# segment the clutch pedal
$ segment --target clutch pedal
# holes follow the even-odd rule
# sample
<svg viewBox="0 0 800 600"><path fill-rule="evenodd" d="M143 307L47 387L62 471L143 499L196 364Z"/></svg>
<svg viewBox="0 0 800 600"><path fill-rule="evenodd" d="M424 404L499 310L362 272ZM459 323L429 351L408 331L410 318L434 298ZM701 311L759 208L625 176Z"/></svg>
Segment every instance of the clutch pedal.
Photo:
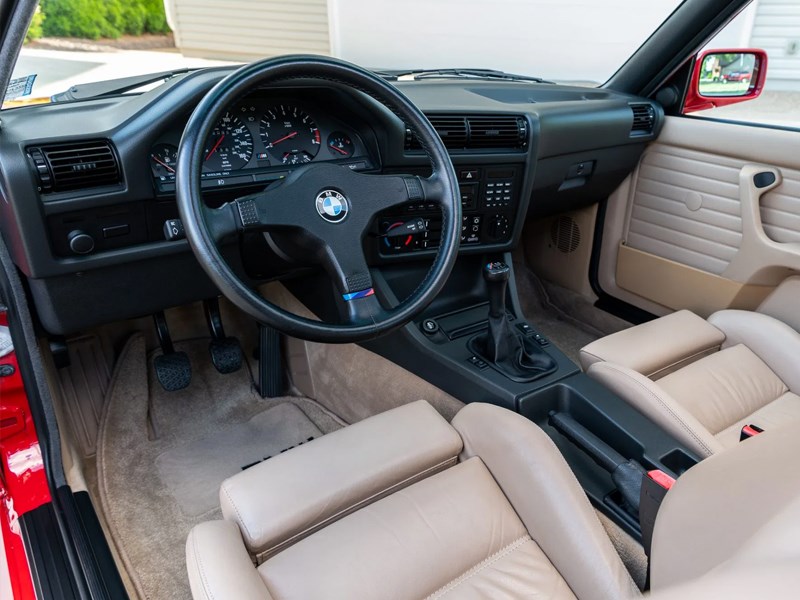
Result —
<svg viewBox="0 0 800 600"><path fill-rule="evenodd" d="M158 381L165 390L170 392L184 389L190 385L192 376L191 362L185 352L175 352L164 313L159 312L153 315L162 354L156 357L153 363Z"/></svg>
<svg viewBox="0 0 800 600"><path fill-rule="evenodd" d="M236 337L226 337L222 323L218 300L215 298L204 301L204 308L206 319L212 338L209 344L209 351L213 365L220 374L227 374L238 371L242 366L243 354L240 342Z"/></svg>

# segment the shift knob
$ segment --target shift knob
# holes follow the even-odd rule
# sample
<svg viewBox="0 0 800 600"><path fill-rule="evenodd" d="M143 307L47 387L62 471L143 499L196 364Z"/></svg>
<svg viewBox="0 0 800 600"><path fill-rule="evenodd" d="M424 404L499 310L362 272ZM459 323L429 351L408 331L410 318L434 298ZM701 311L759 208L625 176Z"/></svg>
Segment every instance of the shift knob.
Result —
<svg viewBox="0 0 800 600"><path fill-rule="evenodd" d="M496 318L505 316L505 310L506 290L511 271L509 266L503 262L492 262L486 264L483 270L483 276L487 283L489 298L489 311L490 317Z"/></svg>

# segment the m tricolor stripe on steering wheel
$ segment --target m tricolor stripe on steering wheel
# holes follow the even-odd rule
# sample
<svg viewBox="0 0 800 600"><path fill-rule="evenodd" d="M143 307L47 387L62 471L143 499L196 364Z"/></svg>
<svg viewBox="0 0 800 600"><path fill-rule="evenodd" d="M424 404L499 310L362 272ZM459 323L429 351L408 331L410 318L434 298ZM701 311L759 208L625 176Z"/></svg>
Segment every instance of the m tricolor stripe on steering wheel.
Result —
<svg viewBox="0 0 800 600"><path fill-rule="evenodd" d="M370 296L374 294L374 288L369 288L361 291L344 294L343 293L343 297L345 301L349 301Z"/></svg>

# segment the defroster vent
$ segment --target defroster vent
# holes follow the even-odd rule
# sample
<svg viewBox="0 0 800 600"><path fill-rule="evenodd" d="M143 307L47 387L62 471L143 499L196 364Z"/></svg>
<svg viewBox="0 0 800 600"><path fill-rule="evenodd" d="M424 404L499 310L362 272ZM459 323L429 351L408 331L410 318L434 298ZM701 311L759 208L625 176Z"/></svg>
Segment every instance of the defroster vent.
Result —
<svg viewBox="0 0 800 600"><path fill-rule="evenodd" d="M102 186L115 185L122 181L116 153L110 142L106 140L91 140L86 141L55 144L29 148L28 153L36 171L41 191L45 193L72 191Z"/></svg>

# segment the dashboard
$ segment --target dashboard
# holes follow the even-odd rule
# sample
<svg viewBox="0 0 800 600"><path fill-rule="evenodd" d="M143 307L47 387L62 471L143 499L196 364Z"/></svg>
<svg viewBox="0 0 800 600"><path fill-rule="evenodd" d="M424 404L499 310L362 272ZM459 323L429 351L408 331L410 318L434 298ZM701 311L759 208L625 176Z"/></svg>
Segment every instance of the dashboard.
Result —
<svg viewBox="0 0 800 600"><path fill-rule="evenodd" d="M3 111L0 147L0 227L16 265L24 275L43 327L52 334L66 334L106 322L144 315L218 294L184 241L167 241L164 226L179 217L175 200L176 154L185 125L200 100L230 69L216 68L178 75L150 91L71 103L32 106ZM488 255L517 247L526 220L596 203L607 197L634 168L647 143L657 137L664 115L658 103L608 90L526 82L449 79L394 83L426 114L446 145L458 176L463 213L460 254ZM214 207L262 189L310 163L326 162L365 173L428 175L431 168L414 135L396 115L366 95L336 82L298 79L287 85L256 89L226 109L204 145L201 184L206 204ZM429 261L438 245L441 228L439 210L426 202L412 202L379 215L362 241L369 265L375 269L416 261ZM313 265L286 255L276 236L249 233L220 247L227 261L253 286L274 279L301 276ZM402 236L383 235L413 219L424 219L426 231Z"/></svg>
<svg viewBox="0 0 800 600"><path fill-rule="evenodd" d="M325 93L317 90L297 90L288 94L278 94L261 91L250 95L226 110L219 120L205 144L201 185L207 189L273 181L287 173L287 169L299 165L329 161L341 164L355 170L371 169L373 164L365 145L355 127L345 118L340 118L336 103L331 104L324 101ZM185 118L156 139L149 152L150 164L157 194L162 195L174 194L178 145L185 124L188 119L188 113Z"/></svg>

